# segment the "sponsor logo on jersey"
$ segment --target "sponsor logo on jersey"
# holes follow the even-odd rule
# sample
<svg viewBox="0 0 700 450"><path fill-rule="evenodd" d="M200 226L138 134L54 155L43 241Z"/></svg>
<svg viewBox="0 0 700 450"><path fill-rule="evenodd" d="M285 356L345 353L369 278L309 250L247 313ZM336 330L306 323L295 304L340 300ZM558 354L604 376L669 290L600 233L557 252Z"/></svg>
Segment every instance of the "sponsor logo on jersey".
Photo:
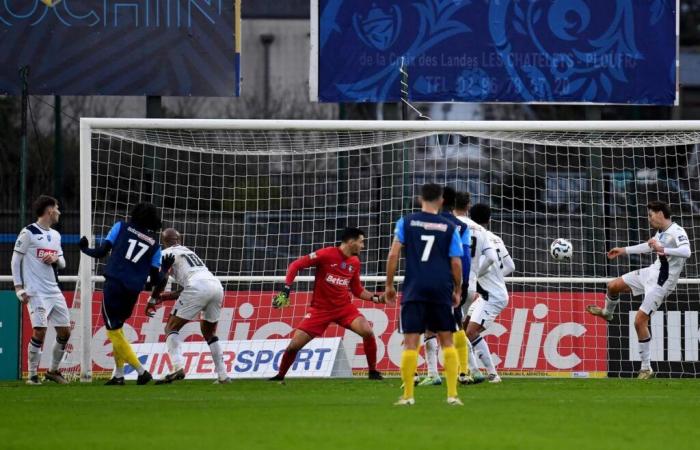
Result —
<svg viewBox="0 0 700 450"><path fill-rule="evenodd" d="M438 223L426 222L415 220L411 220L410 226L415 227L419 227L428 230L440 231L445 232L447 229L448 225L443 223Z"/></svg>
<svg viewBox="0 0 700 450"><path fill-rule="evenodd" d="M316 259L317 257L317 256L316 252L313 252L309 254L309 258L312 259Z"/></svg>
<svg viewBox="0 0 700 450"><path fill-rule="evenodd" d="M349 284L349 279L340 277L330 274L326 277L325 281L330 284L343 287L347 287Z"/></svg>
<svg viewBox="0 0 700 450"><path fill-rule="evenodd" d="M683 235L679 235L678 237L678 241L679 243L683 242L687 242L688 240L687 236Z"/></svg>
<svg viewBox="0 0 700 450"><path fill-rule="evenodd" d="M37 257L41 259L48 255L56 256L59 252L57 250L49 249L37 249Z"/></svg>
<svg viewBox="0 0 700 450"><path fill-rule="evenodd" d="M150 245L154 245L155 243L155 239L145 234L140 232L132 227L128 227L127 230L132 233L139 237L139 239L140 239L146 242Z"/></svg>

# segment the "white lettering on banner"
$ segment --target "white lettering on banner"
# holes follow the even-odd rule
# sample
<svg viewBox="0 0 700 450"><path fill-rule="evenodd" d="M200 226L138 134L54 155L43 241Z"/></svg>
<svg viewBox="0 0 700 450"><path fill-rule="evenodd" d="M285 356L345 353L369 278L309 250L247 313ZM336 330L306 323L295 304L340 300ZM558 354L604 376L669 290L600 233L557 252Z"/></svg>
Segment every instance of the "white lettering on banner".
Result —
<svg viewBox="0 0 700 450"><path fill-rule="evenodd" d="M291 339L271 340L220 341L226 372L231 378L267 378L275 375L279 369L281 358ZM348 367L338 373L335 366L340 347L341 338L317 338L300 350L288 373L289 377L328 377L332 375L349 377L351 373ZM184 342L182 348L185 375L189 379L202 379L215 378L214 365L208 345L203 342ZM172 371L172 363L165 343L134 344L134 350L142 364L154 377L159 378ZM125 378L136 379L137 373L128 365L125 369ZM345 358L341 350L340 357Z"/></svg>
<svg viewBox="0 0 700 450"><path fill-rule="evenodd" d="M681 324L681 311L655 311L651 317L651 361L688 362L699 361L700 330L698 328L698 311L683 311L683 324ZM638 341L634 325L634 321L637 311L628 311L629 349L628 357L630 361L640 361Z"/></svg>
<svg viewBox="0 0 700 450"><path fill-rule="evenodd" d="M336 276L332 275L333 274L328 274L326 278L326 282L330 284L343 287L347 287L349 284L349 279Z"/></svg>
<svg viewBox="0 0 700 450"><path fill-rule="evenodd" d="M578 321L552 322L552 317L562 317L560 309L553 315L546 304L533 302L531 307L520 307L504 312L500 322L493 323L482 335L489 337L494 363L505 370L535 369L568 370L591 361L590 347L570 346L571 339L600 337L605 341L605 335L591 336L591 329ZM227 338L235 342L254 341L266 341L289 338L298 316L281 319L266 319L260 315L263 310L248 301L233 307L222 308L218 331L222 341ZM359 310L372 323L377 337L377 361L393 371L400 366L403 337L395 327L394 319L390 319L395 312L377 308L367 307ZM133 325L126 324L124 328L127 339L135 345L161 345L165 339L164 329L167 309L161 307L152 318L144 318ZM342 330L342 349L352 369L366 369L366 360L362 345L362 339L349 330ZM104 327L100 327L93 336L92 347L96 370L112 368L111 346ZM697 312L686 312L685 317L685 356L697 358L699 329ZM191 322L179 332L184 341L197 335L196 343L201 343L199 323ZM75 367L80 361L79 352L69 352L61 367ZM79 311L73 308L71 315L76 324L74 338L79 338ZM50 363L50 351L42 356L41 367L47 367ZM677 334L669 333L669 339L681 339ZM680 315L670 315L670 320L680 320ZM267 356L261 356L257 364L263 364ZM695 346L688 345L689 339ZM635 351L632 356L638 356Z"/></svg>

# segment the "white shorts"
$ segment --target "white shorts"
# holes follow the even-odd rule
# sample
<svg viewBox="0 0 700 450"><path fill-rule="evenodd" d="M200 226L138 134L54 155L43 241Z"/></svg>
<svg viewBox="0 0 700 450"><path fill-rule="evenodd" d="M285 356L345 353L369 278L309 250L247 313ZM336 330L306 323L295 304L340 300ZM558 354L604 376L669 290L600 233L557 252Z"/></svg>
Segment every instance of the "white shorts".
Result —
<svg viewBox="0 0 700 450"><path fill-rule="evenodd" d="M203 279L201 280L192 280L189 286L184 289L178 299L173 309L172 314L180 318L187 320L198 320L201 311L203 319L208 322L214 323L219 321L223 301L224 293L222 285L218 280Z"/></svg>
<svg viewBox="0 0 700 450"><path fill-rule="evenodd" d="M642 303L639 309L648 315L656 311L663 303L674 287L667 279L662 285L658 285L659 277L659 271L653 267L648 267L643 269L637 270L624 274L622 278L626 285L631 288L633 296L644 295Z"/></svg>
<svg viewBox="0 0 700 450"><path fill-rule="evenodd" d="M70 313L63 295L55 295L53 296L31 296L27 305L30 316L32 327L37 328L47 328L50 322L55 327L70 327Z"/></svg>
<svg viewBox="0 0 700 450"><path fill-rule="evenodd" d="M481 297L472 303L468 311L469 321L481 325L484 329L488 329L495 321L500 312L508 305L508 298L502 299L490 295L488 301Z"/></svg>

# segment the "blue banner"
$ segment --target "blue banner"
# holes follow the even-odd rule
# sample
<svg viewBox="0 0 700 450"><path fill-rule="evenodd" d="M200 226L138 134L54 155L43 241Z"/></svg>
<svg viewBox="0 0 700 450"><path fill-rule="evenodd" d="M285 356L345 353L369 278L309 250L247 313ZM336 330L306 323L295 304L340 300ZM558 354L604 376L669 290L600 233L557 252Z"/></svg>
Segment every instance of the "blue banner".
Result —
<svg viewBox="0 0 700 450"><path fill-rule="evenodd" d="M408 73L409 100L417 101L512 102L579 102L672 105L676 99L676 0L345 0L319 0L319 39L318 100L324 102L395 102L400 100L400 67L403 61Z"/></svg>
<svg viewBox="0 0 700 450"><path fill-rule="evenodd" d="M238 96L238 56L234 42L234 1L228 0L1 0L0 5L0 94L18 95L21 91L20 66L29 66L29 90L31 94L90 95Z"/></svg>

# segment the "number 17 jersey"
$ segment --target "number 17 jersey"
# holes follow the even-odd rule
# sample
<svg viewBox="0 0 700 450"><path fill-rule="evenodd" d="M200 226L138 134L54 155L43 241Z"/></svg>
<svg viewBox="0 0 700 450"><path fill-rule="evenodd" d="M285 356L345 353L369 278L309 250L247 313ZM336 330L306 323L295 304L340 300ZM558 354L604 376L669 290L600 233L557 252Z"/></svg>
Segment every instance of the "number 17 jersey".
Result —
<svg viewBox="0 0 700 450"><path fill-rule="evenodd" d="M209 270L203 262L193 251L186 247L181 245L175 245L162 251L163 256L167 256L172 254L175 258L170 274L178 285L184 288L188 287L193 281L208 280L212 280L216 281L217 279Z"/></svg>
<svg viewBox="0 0 700 450"><path fill-rule="evenodd" d="M119 221L111 228L106 240L112 243L112 250L105 269L105 277L122 283L125 288L134 293L142 290L149 275L152 267L160 268L161 260L161 251L157 236L153 232L141 228L130 222Z"/></svg>

